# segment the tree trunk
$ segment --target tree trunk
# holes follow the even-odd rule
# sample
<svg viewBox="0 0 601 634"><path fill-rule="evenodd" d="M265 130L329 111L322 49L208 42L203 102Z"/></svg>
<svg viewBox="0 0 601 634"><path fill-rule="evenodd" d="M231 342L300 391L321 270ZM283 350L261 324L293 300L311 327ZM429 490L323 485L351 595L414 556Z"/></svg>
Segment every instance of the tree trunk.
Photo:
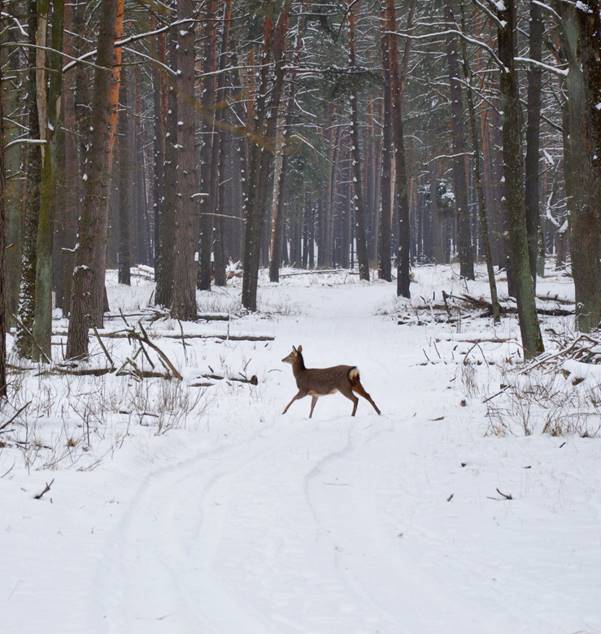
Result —
<svg viewBox="0 0 601 634"><path fill-rule="evenodd" d="M354 192L353 205L355 219L357 254L360 279L369 281L370 277L366 235L366 220L365 201L363 196L359 124L359 96L354 82L350 97L351 121L351 144L352 176ZM349 66L351 73L356 69L356 47L355 8L358 0L349 0L348 8L349 14L348 18L349 22Z"/></svg>
<svg viewBox="0 0 601 634"><path fill-rule="evenodd" d="M214 214L216 209L217 183L217 167L216 160L218 147L216 139L219 131L215 126L217 111L217 77L215 73L217 68L217 0L208 0L206 12L205 29L204 72L208 74L203 83L201 128L202 132L201 165L201 187L202 195L199 202L200 215L199 222L198 289L203 290L211 290L211 257L213 240Z"/></svg>
<svg viewBox="0 0 601 634"><path fill-rule="evenodd" d="M278 145L279 155L275 160L274 187L274 192L272 204L272 220L270 246L270 253L269 274L271 282L278 282L282 248L281 248L284 202L289 163L290 143L290 131L295 105L297 67L298 67L302 50L304 21L302 13L298 18L294 57L290 77L290 84L285 115L283 119L282 139Z"/></svg>
<svg viewBox="0 0 601 634"><path fill-rule="evenodd" d="M268 190L267 183L272 163L276 129L277 116L284 84L284 56L288 25L288 19L291 1L287 0L279 15L277 26L274 30L273 15L275 10L274 1L264 3L263 37L264 41L259 84L256 100L248 169L247 207L244 252L244 266L242 296L242 302L245 308L251 311L257 311L257 296L260 249ZM269 61L273 58L275 64L271 94L271 104L267 104L267 91L269 83Z"/></svg>
<svg viewBox="0 0 601 634"><path fill-rule="evenodd" d="M446 39L447 59L450 86L451 108L451 126L453 155L452 164L457 218L458 240L458 247L461 277L471 280L475 279L474 268L474 263L467 190L467 181L465 167L466 139L463 116L463 92L460 80L460 71L458 55L458 38L453 34L449 34ZM455 20L450 2L450 0L445 0L444 12L447 23L454 24Z"/></svg>
<svg viewBox="0 0 601 634"><path fill-rule="evenodd" d="M226 138L225 114L227 73L225 71L229 57L230 35L232 20L232 0L225 0L223 10L219 68L220 72L218 76L214 116L212 158L215 168L212 173L211 190L214 194L214 199L210 209L216 214L213 218L214 228L213 242L214 260L214 280L216 286L226 286L226 260L224 244L224 220L222 216L225 211L224 201L225 197Z"/></svg>
<svg viewBox="0 0 601 634"><path fill-rule="evenodd" d="M178 88L177 95L177 165L178 203L176 208L174 246L173 284L171 306L171 314L174 319L191 321L197 318L195 251L196 240L196 203L193 197L196 185L196 149L195 145L196 117L194 86L194 29L192 25L180 26L177 31ZM179 0L177 7L177 19L181 20L194 17L192 0Z"/></svg>
<svg viewBox="0 0 601 634"><path fill-rule="evenodd" d="M398 52L396 36L396 12L394 0L386 0L386 24L390 39L388 48L389 54L389 65L391 76L391 97L393 129L396 200L398 208L399 243L397 257L397 295L410 298L410 231L411 233L410 222L404 137L402 118L402 84L398 61Z"/></svg>
<svg viewBox="0 0 601 634"><path fill-rule="evenodd" d="M177 155L178 109L176 83L178 81L170 76L165 83L161 72L161 80L158 85L164 89L166 93L164 102L156 105L160 108L158 114L164 123L162 127L165 131L164 146L164 165L159 165L158 169L164 169L162 180L164 195L159 217L159 274L157 280L155 299L157 305L167 307L171 305L173 290L174 243L176 210L179 203L177 192ZM177 68L177 46L175 32L168 32L167 39L167 48L169 65L173 68Z"/></svg>
<svg viewBox="0 0 601 634"><path fill-rule="evenodd" d="M5 310L6 308L5 285L5 233L6 229L5 220L5 176L4 147L5 143L3 105L4 95L2 77L2 65L0 62L0 399L5 399L7 394L6 375L6 335L5 337L7 323ZM0 0L0 16L4 9L4 1Z"/></svg>
<svg viewBox="0 0 601 634"><path fill-rule="evenodd" d="M108 211L107 202L109 183L112 119L115 105L111 100L112 73L105 68L113 69L115 60L114 43L118 32L123 29L117 24L117 17L124 12L117 10L117 3L122 10L122 0L116 3L112 0L102 0L100 7L100 19L91 118L93 126L90 136L90 147L84 178L86 187L79 224L79 239L73 283L67 347L67 358L84 358L88 351L88 324L101 326L105 299L105 254L107 234ZM83 317L89 313L89 319ZM91 289L91 297L87 297ZM91 273L84 273L89 269Z"/></svg>
<svg viewBox="0 0 601 634"><path fill-rule="evenodd" d="M530 65L528 72L527 116L525 171L525 198L530 266L533 279L533 283L536 289L536 280L539 234L539 198L540 194L539 177L540 131L542 69L535 65ZM529 56L532 60L541 61L544 30L544 25L541 6L534 0L530 1L530 11Z"/></svg>
<svg viewBox="0 0 601 634"><path fill-rule="evenodd" d="M125 66L121 71L121 78L120 97L121 109L119 114L118 135L119 162L118 187L118 229L119 233L118 250L118 283L131 286L130 268L131 264L130 255L130 223L132 202L131 189L131 179L133 166L130 161L130 140L128 114L128 89Z"/></svg>
<svg viewBox="0 0 601 634"><path fill-rule="evenodd" d="M558 2L554 5L562 17L560 25L563 52L568 61L566 119L568 134L563 138L567 144L564 152L566 157L566 187L569 194L569 215L572 267L575 289L576 311L576 325L579 330L587 333L598 326L601 315L601 278L599 267L601 224L599 214L599 178L593 167L594 146L593 135L593 118L596 106L594 91L595 61L599 48L594 31L595 12Z"/></svg>
<svg viewBox="0 0 601 634"><path fill-rule="evenodd" d="M473 162L474 184L477 196L482 244L487 269L487 273L491 297L492 315L495 323L500 322L500 309L492 253L485 193L482 182L481 161L481 152L476 113L471 85L472 81L472 73L469 65L466 42L462 41L464 77L468 84L467 96L469 119L474 155ZM465 32L465 23L464 0L461 0L462 28Z"/></svg>
<svg viewBox="0 0 601 634"><path fill-rule="evenodd" d="M19 320L16 337L16 352L24 358L32 358L34 347L31 338L33 328L35 304L36 250L37 233L40 205L40 185L42 169L42 160L41 145L32 143L26 147L26 179L22 210L24 221L20 294L19 295ZM26 105L30 140L40 140L40 130L36 84L36 65L34 49L30 49L29 56L28 87ZM36 0L28 0L28 28L30 43L35 45L37 30L37 13Z"/></svg>
<svg viewBox="0 0 601 634"><path fill-rule="evenodd" d="M40 187L40 208L37 232L36 253L36 272L33 335L37 343L32 348L32 357L36 360L52 359L51 339L52 327L52 298L53 276L52 268L54 221L56 210L56 189L58 148L60 137L65 136L62 127L61 99L62 85L62 56L50 53L48 57L48 65L50 73L49 89L46 98L45 81L44 77L44 91L38 98L47 100L46 109L47 120L44 135L46 142L43 153L42 179ZM63 49L64 0L54 0L52 16L52 49L59 51ZM44 5L45 15L43 19L44 27L47 21L49 1L45 0L37 6Z"/></svg>
<svg viewBox="0 0 601 634"><path fill-rule="evenodd" d="M391 262L391 243L392 201L392 155L393 151L392 142L392 115L390 69L389 64L389 53L388 49L390 37L382 33L381 42L383 69L383 123L382 150L381 155L380 215L378 231L378 277L387 281L392 281ZM386 14L383 9L382 14L382 23L385 24Z"/></svg>
<svg viewBox="0 0 601 634"><path fill-rule="evenodd" d="M499 57L504 66L500 73L501 104L503 115L502 135L507 214L511 245L511 263L515 286L520 328L525 359L531 358L544 351L536 309L534 290L531 279L526 222L524 190L523 182L524 170L521 138L519 88L517 73L514 63L516 30L516 0L504 0L504 4L498 4L497 12L500 23L498 30L498 45Z"/></svg>

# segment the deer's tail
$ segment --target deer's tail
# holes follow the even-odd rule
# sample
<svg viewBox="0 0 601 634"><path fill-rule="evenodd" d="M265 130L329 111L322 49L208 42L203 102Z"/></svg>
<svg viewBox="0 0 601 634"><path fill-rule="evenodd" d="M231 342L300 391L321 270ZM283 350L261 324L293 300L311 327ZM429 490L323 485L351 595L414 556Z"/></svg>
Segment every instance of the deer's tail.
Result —
<svg viewBox="0 0 601 634"><path fill-rule="evenodd" d="M360 373L358 368L354 367L349 370L348 377L352 385L355 385L360 384Z"/></svg>

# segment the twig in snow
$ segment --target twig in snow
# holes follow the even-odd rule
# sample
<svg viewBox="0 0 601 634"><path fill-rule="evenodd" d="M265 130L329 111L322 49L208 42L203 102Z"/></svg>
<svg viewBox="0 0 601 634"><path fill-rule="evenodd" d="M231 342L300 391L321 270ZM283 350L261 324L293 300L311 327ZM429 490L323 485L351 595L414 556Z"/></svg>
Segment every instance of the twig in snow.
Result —
<svg viewBox="0 0 601 634"><path fill-rule="evenodd" d="M501 498L497 498L489 496L487 496L489 500L490 499L498 501L503 500L513 500L513 496L509 492L508 494L504 493L498 488L496 488L497 493L501 496Z"/></svg>
<svg viewBox="0 0 601 634"><path fill-rule="evenodd" d="M1 425L0 426L0 430L2 430L6 428L7 427L30 405L32 401L29 401L24 405L17 411L15 413L9 420Z"/></svg>
<svg viewBox="0 0 601 634"><path fill-rule="evenodd" d="M39 500L48 492L49 492L54 482L54 477L50 482L46 484L44 488L40 493L35 495L33 499Z"/></svg>

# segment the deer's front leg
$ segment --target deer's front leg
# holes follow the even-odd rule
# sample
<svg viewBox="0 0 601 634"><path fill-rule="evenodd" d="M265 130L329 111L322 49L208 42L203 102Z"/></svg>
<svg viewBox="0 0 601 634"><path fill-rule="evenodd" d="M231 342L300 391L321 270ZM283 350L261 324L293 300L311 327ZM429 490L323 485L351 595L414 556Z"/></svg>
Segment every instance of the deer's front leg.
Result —
<svg viewBox="0 0 601 634"><path fill-rule="evenodd" d="M286 414L286 413L294 401L298 399L303 398L306 394L306 393L300 390L299 390L297 394L293 397L286 407L282 413L282 415Z"/></svg>

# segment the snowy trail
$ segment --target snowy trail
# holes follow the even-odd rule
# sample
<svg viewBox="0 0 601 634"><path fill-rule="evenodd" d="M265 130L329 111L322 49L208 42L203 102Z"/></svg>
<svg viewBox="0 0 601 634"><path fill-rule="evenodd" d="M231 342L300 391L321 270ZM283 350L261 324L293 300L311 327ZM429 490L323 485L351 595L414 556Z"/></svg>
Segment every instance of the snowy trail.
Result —
<svg viewBox="0 0 601 634"><path fill-rule="evenodd" d="M334 528L324 511L321 487L336 487L336 482L322 484L323 474L330 464L356 454L358 433L367 443L383 433L381 425L390 426L386 418L376 420L366 403L361 404L360 416L329 419L318 432L305 419L307 402L298 403L293 417L274 416L253 438L194 458L149 476L139 489L108 542L109 546L98 574L98 595L107 600L95 603L105 632L236 632L263 633L292 632L398 632L405 628L401 615L353 577L347 570L342 547L343 535L332 535ZM303 324L289 333L310 344L332 336L332 325L338 309L335 299L319 304L319 319L311 321L311 333L304 332ZM374 307L368 302L344 319L344 332L361 332ZM382 547L370 561L373 568L386 568L388 556ZM370 536L359 531L353 527L355 543L370 543ZM347 412L349 405L341 399L333 407Z"/></svg>
<svg viewBox="0 0 601 634"><path fill-rule="evenodd" d="M50 514L46 546L31 549L30 557L8 581L10 626L1 634L32 634L50 622L49 632L99 634L373 634L532 634L601 634L601 539L600 472L590 473L592 441L569 441L559 452L557 439L484 438L480 409L458 406L463 395L454 363L420 366L432 334L427 328L398 327L393 320L373 317L382 300L382 286L305 289L294 292L304 312L273 321L274 345L252 348L263 380L254 393L242 388L206 414L206 428L170 433L136 449L134 444L88 479L90 490L77 492L79 474L57 478L57 505L32 503L25 514ZM279 362L293 344L303 344L308 365L358 363L364 384L384 413L379 418L365 400L360 402L356 418L350 416L351 404L339 395L319 400L313 420L308 420L309 398L295 403L285 417L279 413L296 388L289 368ZM490 499L498 486L515 494L511 503ZM27 576L33 564L49 572L39 582ZM232 348L236 364L248 353ZM22 617L31 601L40 609ZM52 587L58 575L61 588Z"/></svg>

